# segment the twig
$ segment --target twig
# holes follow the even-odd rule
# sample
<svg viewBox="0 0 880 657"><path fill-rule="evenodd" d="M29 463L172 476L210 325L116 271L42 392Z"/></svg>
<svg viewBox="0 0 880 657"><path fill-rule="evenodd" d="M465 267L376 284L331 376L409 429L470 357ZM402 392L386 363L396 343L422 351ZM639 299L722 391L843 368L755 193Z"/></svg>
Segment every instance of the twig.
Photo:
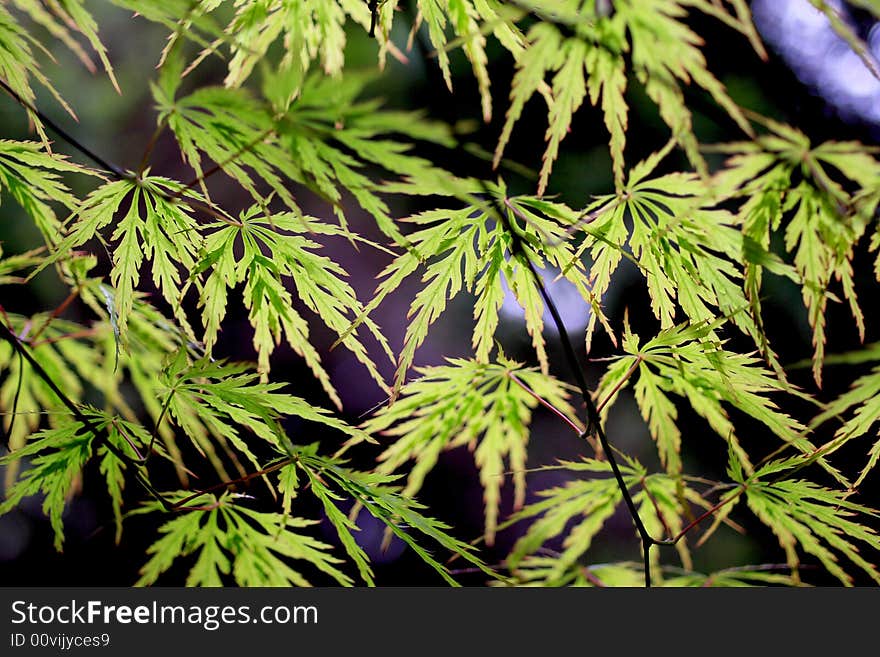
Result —
<svg viewBox="0 0 880 657"><path fill-rule="evenodd" d="M596 434L606 455L628 511L641 539L645 570L645 587L651 587L651 579L649 555L650 547L662 543L652 537L642 521L613 452L613 449L602 427L600 414L596 407L563 320L554 302L524 247L522 235L514 228L504 207L508 208L515 214L525 219L514 205L508 204L497 209L500 220L511 237L511 255L527 267L552 318L560 338L565 359L575 379L585 405L587 417L586 427L580 435L583 439ZM483 183L487 195L492 193Z"/></svg>
<svg viewBox="0 0 880 657"><path fill-rule="evenodd" d="M31 354L25 344L4 324L0 322L0 339L7 341L20 356L27 361L33 371L58 398L74 417L88 432L92 433L97 446L104 446L121 461L137 468L141 465L114 445L107 430L106 426L99 426L80 409L75 402L60 389L51 376ZM138 480L167 510L170 506L163 496L147 481L142 472L138 471Z"/></svg>
<svg viewBox="0 0 880 657"><path fill-rule="evenodd" d="M131 175L125 172L119 167L98 155L75 138L40 111L31 103L19 95L4 79L0 78L0 86L22 106L35 115L64 141L97 164L106 172L119 179L131 178Z"/></svg>

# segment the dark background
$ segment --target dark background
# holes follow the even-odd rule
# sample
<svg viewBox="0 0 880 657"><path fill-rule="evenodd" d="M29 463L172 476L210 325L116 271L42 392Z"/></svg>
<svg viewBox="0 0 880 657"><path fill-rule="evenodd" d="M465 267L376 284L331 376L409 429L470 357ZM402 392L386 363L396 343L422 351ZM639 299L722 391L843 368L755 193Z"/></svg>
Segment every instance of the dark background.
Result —
<svg viewBox="0 0 880 657"><path fill-rule="evenodd" d="M46 97L39 105L102 156L124 167L136 167L156 123L148 88L166 31L102 2L92 3L124 92L119 97L104 76L88 74L66 50L54 48L58 64L47 62L45 70L81 118L75 125ZM51 532L35 498L0 520L0 585L128 585L135 581L147 547L155 538L159 517L136 518L127 523L121 545L114 545L110 506L93 471L66 514L67 538L63 555L53 551ZM866 118L827 102L821 87L800 82L798 57L784 57L786 43L768 44L769 61L761 61L744 38L711 19L695 15L691 24L705 39L710 68L742 106L797 126L816 141L854 139L877 144L880 129ZM424 61L429 45L412 49L408 66L391 60L374 90L394 108L427 108L430 117L454 124L467 120L474 130L460 138L492 152L503 123L513 68L510 55L489 40L495 116L490 125L482 124L475 82L461 53L452 53L455 95L449 95L434 61ZM577 114L554 169L548 192L575 207L585 206L591 196L614 189L601 111L585 105ZM462 539L470 540L482 534L482 493L471 454L462 449L446 453L427 480L419 498ZM811 358L811 335L797 286L769 275L765 285L766 328L783 364ZM725 528L694 554L696 569L706 571L736 565L785 561L771 531L741 513L734 515L749 531L745 537ZM359 365L342 350L327 351L334 338L314 322L312 335L345 405L344 418L355 423L384 396ZM394 544L386 554L378 548L382 529L367 523L359 536L374 556L378 585L441 584L440 579L413 554ZM439 364L444 356L470 356L471 300L461 297L436 324L416 357L416 365ZM625 309L635 332L649 336L660 328L650 313L644 280L624 262L605 301L612 326L619 330ZM724 478L725 444L682 404L679 423L685 443L685 471ZM631 81L627 97L631 108L626 157L630 165L663 145L670 135L635 81ZM652 468L657 465L655 450L630 393L624 393L611 413L607 433L614 444ZM532 467L583 455L585 446L551 415L537 411L529 447ZM547 106L533 99L515 130L505 157L531 168L540 168ZM588 552L591 562L639 560L639 543L623 506ZM326 252L344 265L362 300L370 297L387 256L367 249L355 252L342 243L328 243ZM707 143L744 138L733 122L696 88L686 90L700 140ZM290 382L290 391L329 408L329 401L300 359L283 345L273 356L273 378ZM230 308L215 355L238 359L255 359L247 316L235 293L230 293ZM856 284L865 314L868 343L880 339L873 261L865 238L855 257ZM45 278L25 296L20 289L0 286L0 301L9 310L28 314L58 305L67 292ZM416 276L374 315L396 350L402 345L405 314L417 285ZM40 242L9 198L4 198L0 237L6 253L22 252ZM793 371L792 380L825 401L844 391L865 368L828 366L823 389L817 392L808 368ZM845 304L828 303L828 353L860 348L858 334ZM508 356L531 363L534 359L523 324L512 314L502 323L500 337ZM153 153L153 172L178 179L191 179L167 133ZM461 151L429 153L458 174L491 176L487 161ZM22 109L10 98L0 98L0 120L5 138L30 138ZM350 33L348 67L373 67L376 46L357 29ZM840 453L836 462L850 471L863 468L870 443L867 437ZM500 562L524 528L516 526L500 534L494 548L481 553L489 564ZM249 205L248 198L220 180L213 181L218 202L234 211ZM528 476L530 501L537 491L565 481L566 474L553 470ZM778 444L758 425L754 431L742 431L749 448L762 455ZM554 374L570 381L555 333L546 331ZM348 215L354 229L378 239L373 222L349 201ZM190 85L220 82L223 76L222 62L199 67ZM877 472L870 475L856 501L877 507ZM319 216L330 210L304 190L295 190L306 211ZM505 172L513 193L534 193L535 181ZM876 30L869 16L853 12L850 18L867 40ZM610 341L599 332L590 358L615 354ZM354 465L370 468L375 452L354 451ZM322 439L334 448L340 438L309 431L302 443ZM604 371L600 363L586 365L591 386ZM402 15L394 39L405 42L408 15ZM577 326L571 328L583 363L587 358ZM835 584L808 570L803 577L814 584ZM484 584L484 577L462 573L459 579L468 584ZM399 218L421 208L399 204L393 211ZM501 514L511 511L512 486L507 486ZM85 309L73 307L67 316L88 322ZM159 583L180 584L182 573L174 571ZM300 509L299 515L320 517L319 507ZM687 161L676 155L667 166L687 168ZM748 342L733 337L732 348L749 350ZM127 500L134 504L141 491L130 485ZM321 527L326 541L336 540L330 527ZM676 556L670 550L663 562L676 565ZM804 407L788 406L784 410L803 414ZM302 427L290 426L294 441ZM577 316L578 308L569 308L566 317Z"/></svg>

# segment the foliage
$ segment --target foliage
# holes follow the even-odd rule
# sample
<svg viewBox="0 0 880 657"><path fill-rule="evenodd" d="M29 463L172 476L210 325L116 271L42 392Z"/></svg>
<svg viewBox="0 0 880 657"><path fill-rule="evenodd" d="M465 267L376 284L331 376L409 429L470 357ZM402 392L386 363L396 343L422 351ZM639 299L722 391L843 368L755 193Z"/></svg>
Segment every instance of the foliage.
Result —
<svg viewBox="0 0 880 657"><path fill-rule="evenodd" d="M875 480L880 453L880 347L828 357L830 302L845 301L861 342L871 335L857 296L860 251L880 249L878 149L855 141L817 140L797 126L753 112L708 64L702 31L723 26L760 58L768 58L744 0L416 0L412 2L217 0L112 1L168 36L148 85L156 129L130 170L108 163L48 119L52 101L76 117L46 70L54 48L64 48L120 91L103 20L116 10L76 0L0 2L0 83L32 123L33 139L0 138L0 184L5 212L24 228L0 250L0 409L6 445L4 515L38 496L59 550L70 542L65 513L83 488L109 501L118 544L135 521L154 531L136 584L283 586L382 584L361 529L376 524L441 582L458 585L453 558L495 586L682 586L805 585L815 572L841 584L878 582L878 512L858 495ZM482 537L467 536L419 499L445 453L465 446L471 451L483 497ZM564 202L553 195L561 149L578 147L568 134L592 120L608 138L609 190L590 199ZM758 524L776 536L785 564L724 564L704 574L694 569L694 554L715 536ZM448 123L378 97L399 66L416 66L415 44L451 94ZM767 304L788 291L801 298L813 344L812 381L796 386L801 365L783 362L778 337L767 332ZM500 65L510 72L509 100L489 150L468 142L468 117L455 116L464 62L479 100L479 116L494 130ZM547 121L540 171L524 185L500 176L530 170L503 157L527 131L524 118L537 103ZM644 561L596 563L597 545L621 512L633 518ZM358 362L383 402L355 421L344 393L346 357ZM639 336L611 302L625 268L636 271L647 300ZM550 290L553 279L569 286L585 308L583 335L571 340ZM535 461L555 451L538 431L546 420L572 429L587 452L578 457ZM615 427L632 399L652 448L639 459ZM702 143L696 103L711 105L737 132L724 143ZM471 352L434 358L426 346L457 317ZM353 279L365 270L338 257L342 248L385 258L370 296ZM505 310L521 307L529 358L507 357ZM662 130L659 144L638 143L631 124L640 93ZM850 47L870 64L867 46L827 3L813 2ZM824 367L859 368L848 391L821 391ZM288 349L316 380L321 396L278 363ZM868 460L852 473L841 455L865 443ZM399 338L377 315L406 310ZM727 455L704 472L691 456L696 451ZM612 349L584 366L576 353ZM373 51L369 68L350 53ZM173 149L177 168L158 155ZM532 474L555 482L535 488ZM878 16L877 3L855 3Z"/></svg>
<svg viewBox="0 0 880 657"><path fill-rule="evenodd" d="M442 451L462 445L468 445L480 470L480 479L485 491L485 537L488 544L493 544L497 523L501 493L505 475L505 458L513 474L515 489L515 507L520 507L525 501L528 428L531 423L532 410L543 400L570 416L575 415L567 400L567 390L558 381L507 359L501 355L498 363L487 364L451 358L447 366L419 369L420 377L404 386L401 399L379 411L363 425L370 434L392 436L396 441L379 456L379 472L393 472L409 461L415 462L403 494L410 496L417 494L427 473L434 467Z"/></svg>

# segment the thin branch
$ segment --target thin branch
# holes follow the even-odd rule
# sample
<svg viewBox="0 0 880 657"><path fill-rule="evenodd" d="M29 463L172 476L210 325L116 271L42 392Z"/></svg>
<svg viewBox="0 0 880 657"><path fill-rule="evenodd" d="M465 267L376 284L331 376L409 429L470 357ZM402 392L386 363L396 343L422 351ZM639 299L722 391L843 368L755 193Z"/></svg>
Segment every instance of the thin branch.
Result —
<svg viewBox="0 0 880 657"><path fill-rule="evenodd" d="M176 511L195 510L194 507L183 506L203 495L220 490L224 490L241 483L246 483L253 479L258 478L291 464L297 459L294 455L283 459L258 471L247 474L237 479L225 481L198 491L173 504L168 510Z"/></svg>
<svg viewBox="0 0 880 657"><path fill-rule="evenodd" d="M137 177L140 178L147 167L153 151L160 137L167 126L168 119L167 115L159 124L148 141L143 155L137 171Z"/></svg>
<svg viewBox="0 0 880 657"><path fill-rule="evenodd" d="M368 6L371 16L370 26L369 31L369 37L374 39L375 35L375 29L377 24L378 16L378 10L379 0L368 0Z"/></svg>
<svg viewBox="0 0 880 657"><path fill-rule="evenodd" d="M51 376L31 354L26 345L4 324L0 322L0 339L7 341L20 356L27 361L33 371L58 398L74 417L88 432L92 433L97 447L104 446L121 461L138 468L140 464L114 445L106 426L99 426L80 409L77 404L60 389ZM147 481L142 472L138 471L138 480L164 507L168 508L168 503L156 489Z"/></svg>
<svg viewBox="0 0 880 657"><path fill-rule="evenodd" d="M23 367L23 359L21 353L18 353L18 378L16 386L8 428L6 429L7 443L8 448L12 450L12 445L13 433L17 417L19 400L24 376Z"/></svg>
<svg viewBox="0 0 880 657"><path fill-rule="evenodd" d="M60 138L71 146L90 159L106 172L119 179L131 178L130 174L124 172L121 168L98 155L71 135L39 110L31 103L20 96L4 79L0 78L0 86L20 105L35 115Z"/></svg>
<svg viewBox="0 0 880 657"><path fill-rule="evenodd" d="M580 435L585 439L593 434L597 435L603 450L607 455L612 471L632 520L640 536L644 555L645 571L645 587L651 587L651 578L649 558L650 546L662 543L652 537L642 521L613 452L613 449L602 427L600 415L596 407L563 320L540 275L531 261L524 246L522 235L515 230L504 207L498 207L497 211L502 222L511 238L511 254L527 267L558 331L565 359L575 379L585 405L587 416L586 428ZM512 212L524 219L519 211L511 204L506 205ZM484 184L486 193L491 192Z"/></svg>
<svg viewBox="0 0 880 657"><path fill-rule="evenodd" d="M155 424L147 450L147 454L144 461L148 460L153 451L154 446L158 436L161 424L170 406L175 390L173 388L168 394Z"/></svg>

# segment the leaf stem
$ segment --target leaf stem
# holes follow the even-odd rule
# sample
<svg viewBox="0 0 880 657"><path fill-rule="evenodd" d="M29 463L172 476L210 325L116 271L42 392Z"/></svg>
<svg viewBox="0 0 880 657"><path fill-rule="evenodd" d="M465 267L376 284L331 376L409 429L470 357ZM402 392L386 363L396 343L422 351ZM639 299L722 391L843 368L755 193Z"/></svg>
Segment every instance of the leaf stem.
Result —
<svg viewBox="0 0 880 657"><path fill-rule="evenodd" d="M37 338L46 330L53 320L60 316L80 293L80 288L76 286L62 302L61 304L54 309L46 320L29 339L32 344L36 342Z"/></svg>
<svg viewBox="0 0 880 657"><path fill-rule="evenodd" d="M157 142L167 126L168 120L167 115L157 126L146 145L142 158L137 171L137 178L140 179L146 169Z"/></svg>
<svg viewBox="0 0 880 657"><path fill-rule="evenodd" d="M633 374L639 365L644 359L642 354L638 354L634 362L621 379L601 402L597 406L597 412L601 413L604 408L610 401L614 397Z"/></svg>
<svg viewBox="0 0 880 657"><path fill-rule="evenodd" d="M705 511L682 529L678 534L671 538L660 541L653 541L658 545L670 546L675 544L701 522L715 513L723 507L739 497L745 490L745 486L740 486L738 490L728 497L723 499Z"/></svg>
<svg viewBox="0 0 880 657"><path fill-rule="evenodd" d="M296 455L282 459L258 471L250 473L236 479L224 481L196 492L171 505L169 510L176 511L197 510L197 508L183 506L203 495L219 490L224 490L234 485L247 482L251 480L268 474L293 463L297 459Z"/></svg>
<svg viewBox="0 0 880 657"><path fill-rule="evenodd" d="M527 385L512 372L508 372L507 376L520 387L529 394L543 406L549 410L555 415L569 426L575 433L580 434L585 430L548 401L539 395Z"/></svg>

